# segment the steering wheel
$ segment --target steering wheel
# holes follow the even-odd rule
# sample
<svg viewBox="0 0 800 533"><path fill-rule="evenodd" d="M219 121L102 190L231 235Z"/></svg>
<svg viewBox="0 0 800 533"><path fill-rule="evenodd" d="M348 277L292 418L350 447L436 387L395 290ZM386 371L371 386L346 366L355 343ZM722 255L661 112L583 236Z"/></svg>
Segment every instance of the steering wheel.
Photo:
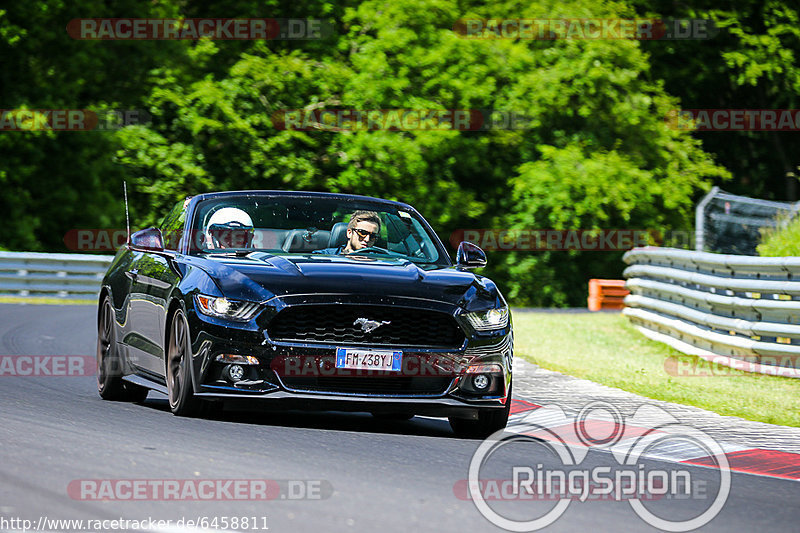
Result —
<svg viewBox="0 0 800 533"><path fill-rule="evenodd" d="M357 250L349 252L343 255L357 255L367 253L376 253L387 254L391 255L391 252L387 249L382 248L377 246L370 246Z"/></svg>

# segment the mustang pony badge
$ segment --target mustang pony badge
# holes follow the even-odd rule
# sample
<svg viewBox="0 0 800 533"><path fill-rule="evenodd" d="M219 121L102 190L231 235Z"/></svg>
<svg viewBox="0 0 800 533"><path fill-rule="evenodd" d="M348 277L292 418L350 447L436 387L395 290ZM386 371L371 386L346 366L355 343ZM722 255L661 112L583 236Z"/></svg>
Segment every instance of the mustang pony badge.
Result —
<svg viewBox="0 0 800 533"><path fill-rule="evenodd" d="M359 325L364 333L370 333L382 325L388 325L392 322L388 321L380 321L380 322L363 318L358 318L352 325Z"/></svg>

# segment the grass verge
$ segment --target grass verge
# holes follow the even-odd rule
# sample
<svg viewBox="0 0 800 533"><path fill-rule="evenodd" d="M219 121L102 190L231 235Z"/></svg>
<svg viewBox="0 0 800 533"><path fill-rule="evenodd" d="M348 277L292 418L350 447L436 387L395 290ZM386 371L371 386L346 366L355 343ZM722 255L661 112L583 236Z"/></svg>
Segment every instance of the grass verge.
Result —
<svg viewBox="0 0 800 533"><path fill-rule="evenodd" d="M514 314L515 353L545 368L639 394L651 398L698 407L721 414L762 422L800 427L800 379L768 376L743 372L712 364L700 358L686 355L661 343L646 338L620 314L604 313L573 314L518 312Z"/></svg>

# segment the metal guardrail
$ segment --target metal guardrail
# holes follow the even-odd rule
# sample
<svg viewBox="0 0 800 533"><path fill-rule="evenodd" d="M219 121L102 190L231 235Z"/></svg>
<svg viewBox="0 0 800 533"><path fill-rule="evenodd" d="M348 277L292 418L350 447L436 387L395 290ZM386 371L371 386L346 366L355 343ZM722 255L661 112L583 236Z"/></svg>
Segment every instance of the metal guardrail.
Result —
<svg viewBox="0 0 800 533"><path fill-rule="evenodd" d="M49 297L72 299L95 299L100 291L100 283L114 256L79 254L59 254L16 252L0 252L0 296Z"/></svg>
<svg viewBox="0 0 800 533"><path fill-rule="evenodd" d="M767 258L709 253L666 248L648 247L631 249L622 259L629 265L624 272L631 294L625 298L626 307L622 312L646 335L671 345L681 351L745 371L800 378L800 257L783 257Z"/></svg>

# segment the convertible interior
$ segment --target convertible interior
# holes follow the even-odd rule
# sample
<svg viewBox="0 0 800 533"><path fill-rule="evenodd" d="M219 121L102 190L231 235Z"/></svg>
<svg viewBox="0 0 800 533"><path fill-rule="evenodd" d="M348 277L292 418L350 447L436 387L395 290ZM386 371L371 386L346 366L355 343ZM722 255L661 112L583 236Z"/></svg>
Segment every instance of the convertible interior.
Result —
<svg viewBox="0 0 800 533"><path fill-rule="evenodd" d="M346 243L347 235L347 222L334 223L331 230L319 230L315 228L298 228L289 230L256 228L254 232L253 247L270 250L280 250L286 253L309 253L328 248L338 248ZM419 256L426 253L426 243L419 243L408 234L404 236L390 226L388 226L389 241L381 235L376 242L375 246L411 256Z"/></svg>

